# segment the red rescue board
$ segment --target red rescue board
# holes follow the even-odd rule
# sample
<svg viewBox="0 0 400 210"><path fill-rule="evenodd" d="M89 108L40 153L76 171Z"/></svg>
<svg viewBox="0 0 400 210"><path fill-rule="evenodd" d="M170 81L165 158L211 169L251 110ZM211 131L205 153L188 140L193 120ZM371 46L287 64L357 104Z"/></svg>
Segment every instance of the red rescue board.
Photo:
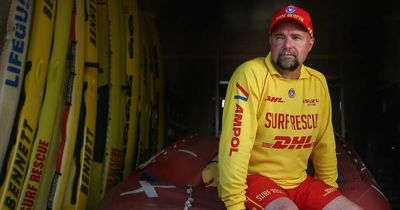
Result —
<svg viewBox="0 0 400 210"><path fill-rule="evenodd" d="M137 170L133 171L128 178L109 191L104 199L100 208L102 210L117 210L121 209L128 210L178 209L203 210L225 209L224 204L219 200L217 189L213 187L206 187L201 178L202 171L218 152L218 146L219 140L214 137L197 137L189 137L178 141L150 159ZM336 139L339 177L339 189L342 193L365 209L366 210L387 210L391 209L388 201L379 188L377 184L353 148L341 138Z"/></svg>

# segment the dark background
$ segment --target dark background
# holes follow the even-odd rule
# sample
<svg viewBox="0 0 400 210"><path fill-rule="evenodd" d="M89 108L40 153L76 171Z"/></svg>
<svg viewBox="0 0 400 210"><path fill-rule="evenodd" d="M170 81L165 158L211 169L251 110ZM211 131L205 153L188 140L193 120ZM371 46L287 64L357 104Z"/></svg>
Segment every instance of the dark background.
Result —
<svg viewBox="0 0 400 210"><path fill-rule="evenodd" d="M400 98L400 1L392 0L370 1L336 1L234 0L206 0L198 1L176 0L143 0L139 3L142 9L155 15L159 27L162 46L163 69L166 75L168 133L169 141L194 133L215 135L220 125L220 112L218 96L223 98L226 85L218 81L228 81L232 73L238 65L248 59L265 55L269 52L267 29L272 13L286 4L293 3L308 10L312 16L316 41L306 64L324 73L328 80L333 104L335 133L344 137L354 146L383 190L395 209L400 208L400 162L399 144L400 138L399 110Z"/></svg>

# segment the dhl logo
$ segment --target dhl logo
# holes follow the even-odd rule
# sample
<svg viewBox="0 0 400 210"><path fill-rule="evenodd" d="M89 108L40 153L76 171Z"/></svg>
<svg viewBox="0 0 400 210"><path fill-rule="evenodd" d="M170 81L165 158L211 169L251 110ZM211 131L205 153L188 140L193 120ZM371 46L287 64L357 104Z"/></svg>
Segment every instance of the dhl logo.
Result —
<svg viewBox="0 0 400 210"><path fill-rule="evenodd" d="M289 136L277 136L274 138L275 142L274 144L264 142L262 145L263 147L279 149L300 149L309 148L313 146L313 142L312 144L311 141L312 136L295 136L292 138Z"/></svg>
<svg viewBox="0 0 400 210"><path fill-rule="evenodd" d="M264 100L277 103L284 103L285 101L280 97L266 96L268 97Z"/></svg>
<svg viewBox="0 0 400 210"><path fill-rule="evenodd" d="M242 100L247 102L248 100L249 95L247 91L238 83L236 83L236 86L239 90L244 96L239 95L235 95L234 98L235 99L237 99Z"/></svg>

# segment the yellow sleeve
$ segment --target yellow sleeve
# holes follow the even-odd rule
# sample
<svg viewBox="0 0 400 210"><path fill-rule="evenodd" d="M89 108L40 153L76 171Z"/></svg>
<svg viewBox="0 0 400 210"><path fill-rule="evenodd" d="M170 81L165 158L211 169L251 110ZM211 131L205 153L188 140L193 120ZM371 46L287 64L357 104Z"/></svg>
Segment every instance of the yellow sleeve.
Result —
<svg viewBox="0 0 400 210"><path fill-rule="evenodd" d="M323 109L320 115L321 117L320 122L319 131L316 144L311 155L315 171L315 176L323 181L327 184L333 187L337 188L339 186L336 182L338 175L337 170L337 166L336 149L335 140L332 123L332 117L331 102L328 88L325 77L322 77L324 92L325 90L325 95L321 105L322 105Z"/></svg>
<svg viewBox="0 0 400 210"><path fill-rule="evenodd" d="M246 180L250 155L255 139L257 127L257 110L259 99L259 88L257 88L258 80L259 75L255 75L251 62L246 62L238 67L232 76L229 83L225 100L225 106L223 111L222 126L222 130L219 147L219 168L220 180L218 188L221 199L225 204L228 209L245 209L244 203L246 199L245 195L245 191L247 187Z"/></svg>

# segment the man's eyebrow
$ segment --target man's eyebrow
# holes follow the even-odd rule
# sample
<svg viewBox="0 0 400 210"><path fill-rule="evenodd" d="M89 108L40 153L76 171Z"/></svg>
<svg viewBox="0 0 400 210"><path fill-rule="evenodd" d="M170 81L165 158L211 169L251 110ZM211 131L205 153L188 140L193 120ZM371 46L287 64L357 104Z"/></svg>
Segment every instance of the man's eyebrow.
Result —
<svg viewBox="0 0 400 210"><path fill-rule="evenodd" d="M298 31L293 31L289 33L289 36L304 36L305 32L306 33L308 32Z"/></svg>
<svg viewBox="0 0 400 210"><path fill-rule="evenodd" d="M295 33L291 33L290 36L303 36L303 34L301 33L293 32Z"/></svg>
<svg viewBox="0 0 400 210"><path fill-rule="evenodd" d="M284 35L284 33L279 31L277 32L273 32L272 35Z"/></svg>

